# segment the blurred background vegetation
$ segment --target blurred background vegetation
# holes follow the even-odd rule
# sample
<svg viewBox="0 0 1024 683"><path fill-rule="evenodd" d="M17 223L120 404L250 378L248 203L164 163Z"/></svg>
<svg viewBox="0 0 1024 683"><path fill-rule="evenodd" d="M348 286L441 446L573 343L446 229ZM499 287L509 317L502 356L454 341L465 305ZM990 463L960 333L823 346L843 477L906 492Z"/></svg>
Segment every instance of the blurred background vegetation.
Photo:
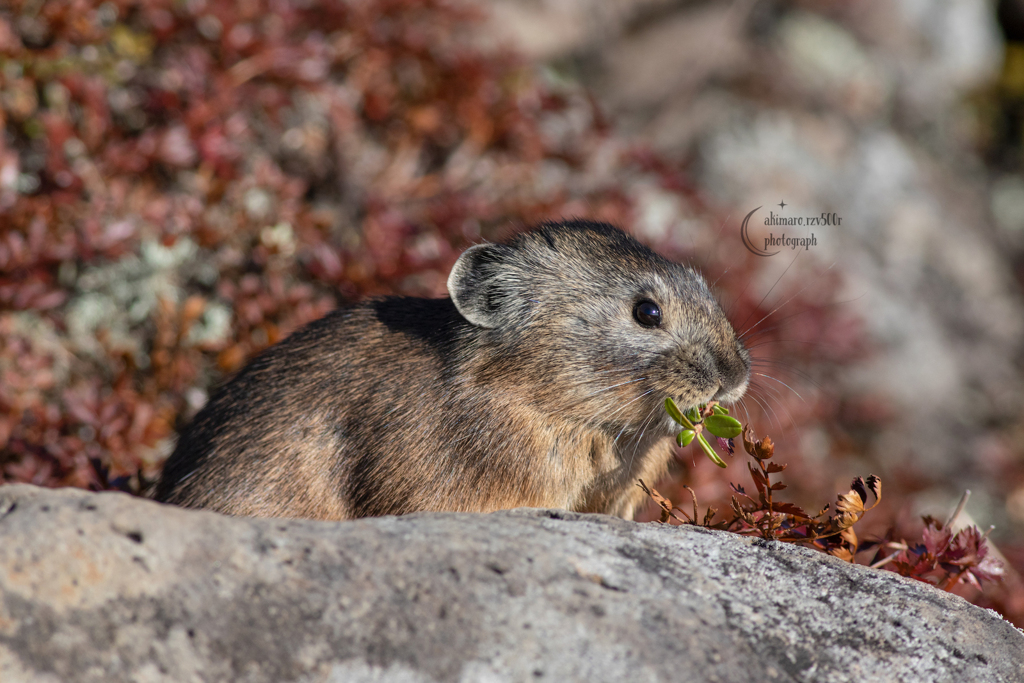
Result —
<svg viewBox="0 0 1024 683"><path fill-rule="evenodd" d="M0 9L0 462L4 481L148 493L183 424L202 406L211 390L255 353L339 304L382 293L443 297L447 271L463 247L547 219L577 216L618 223L658 249L703 269L757 359L754 387L737 414L777 442L791 501L816 510L859 475L881 475L884 503L864 520L878 534L919 535L921 513L945 517L966 487L974 492L964 520L988 528L1008 566L1004 584L962 593L1024 625L1024 295L1024 0L737 0L729 3L691 0L346 0L8 0ZM818 247L762 259L742 248L739 221L755 206L787 216L835 213L843 223L814 230ZM686 500L679 483L692 485L703 504L726 505L729 481L744 483L745 463L721 471L689 448L679 453L677 474L658 488L678 502Z"/></svg>

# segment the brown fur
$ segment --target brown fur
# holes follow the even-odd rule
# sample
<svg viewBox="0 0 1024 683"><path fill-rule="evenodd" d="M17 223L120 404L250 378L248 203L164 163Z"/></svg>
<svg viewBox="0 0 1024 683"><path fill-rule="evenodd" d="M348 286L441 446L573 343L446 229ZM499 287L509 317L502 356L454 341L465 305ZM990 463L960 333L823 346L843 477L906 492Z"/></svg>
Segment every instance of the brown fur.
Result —
<svg viewBox="0 0 1024 683"><path fill-rule="evenodd" d="M661 407L666 395L687 406L713 398L735 401L746 389L750 360L702 278L691 269L669 262L609 225L577 221L543 225L504 244L480 245L464 252L448 281L452 299L383 298L339 310L303 328L256 358L213 397L182 435L156 493L158 500L239 515L341 519L418 511L487 511L520 506L553 507L631 517L643 496L635 480L654 481L664 474L671 458L673 426ZM634 305L644 297L659 303L664 318L660 328L645 328L634 319Z"/></svg>

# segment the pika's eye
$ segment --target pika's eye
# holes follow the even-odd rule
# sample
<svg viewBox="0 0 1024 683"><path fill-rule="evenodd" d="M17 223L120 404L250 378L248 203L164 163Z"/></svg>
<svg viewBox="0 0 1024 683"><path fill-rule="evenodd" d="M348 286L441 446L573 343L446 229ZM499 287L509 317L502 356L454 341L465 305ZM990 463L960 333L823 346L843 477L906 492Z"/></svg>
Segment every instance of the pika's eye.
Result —
<svg viewBox="0 0 1024 683"><path fill-rule="evenodd" d="M658 304L649 300L640 300L633 309L634 316L638 323L645 327L652 328L657 327L661 324L662 318L662 314Z"/></svg>

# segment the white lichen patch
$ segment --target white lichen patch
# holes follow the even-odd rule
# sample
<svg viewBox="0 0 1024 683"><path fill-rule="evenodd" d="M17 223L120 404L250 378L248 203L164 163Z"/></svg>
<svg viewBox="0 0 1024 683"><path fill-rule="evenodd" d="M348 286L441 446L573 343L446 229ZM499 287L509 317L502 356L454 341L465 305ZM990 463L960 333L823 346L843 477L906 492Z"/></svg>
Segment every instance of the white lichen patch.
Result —
<svg viewBox="0 0 1024 683"><path fill-rule="evenodd" d="M139 254L123 258L117 262L87 269L78 278L76 285L78 293L69 304L66 321L68 332L77 353L88 356L98 356L105 353L102 346L129 353L141 368L149 364L138 335L133 335L132 330L148 321L162 299L177 304L182 298L183 268L194 260L198 251L197 245L188 238L181 238L169 247L152 240L143 242Z"/></svg>

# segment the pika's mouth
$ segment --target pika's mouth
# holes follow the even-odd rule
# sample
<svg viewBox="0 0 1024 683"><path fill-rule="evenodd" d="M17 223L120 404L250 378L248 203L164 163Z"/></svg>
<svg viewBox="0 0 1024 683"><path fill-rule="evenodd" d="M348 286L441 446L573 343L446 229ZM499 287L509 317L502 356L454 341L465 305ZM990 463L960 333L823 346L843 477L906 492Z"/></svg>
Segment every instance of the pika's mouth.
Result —
<svg viewBox="0 0 1024 683"><path fill-rule="evenodd" d="M744 395L748 387L749 380L744 378L743 382L736 386L728 388L720 387L711 399L720 403L731 404L741 399Z"/></svg>

